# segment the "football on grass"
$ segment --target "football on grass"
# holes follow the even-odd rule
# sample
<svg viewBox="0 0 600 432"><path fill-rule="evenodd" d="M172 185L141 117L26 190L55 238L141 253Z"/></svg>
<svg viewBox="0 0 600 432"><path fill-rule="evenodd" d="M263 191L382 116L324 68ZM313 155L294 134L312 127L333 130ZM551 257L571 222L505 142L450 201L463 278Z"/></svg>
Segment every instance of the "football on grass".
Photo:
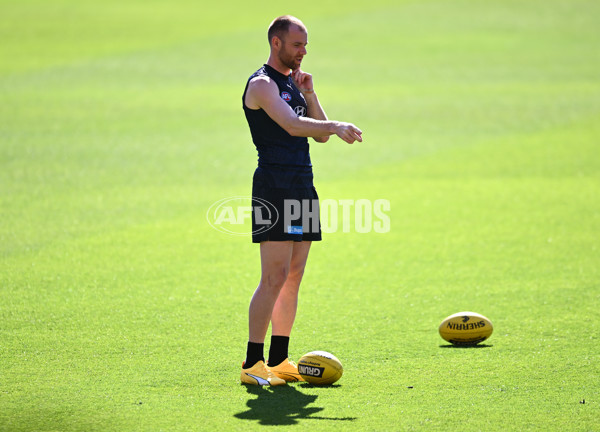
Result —
<svg viewBox="0 0 600 432"><path fill-rule="evenodd" d="M298 363L298 371L304 380L312 384L319 385L329 385L339 380L343 373L343 368L341 362L333 354L323 351L313 351L302 356Z"/></svg>
<svg viewBox="0 0 600 432"><path fill-rule="evenodd" d="M462 346L473 346L489 338L493 331L493 326L490 320L484 316L478 313L465 311L454 314L449 316L443 320L439 327L439 333L443 339L455 345Z"/></svg>

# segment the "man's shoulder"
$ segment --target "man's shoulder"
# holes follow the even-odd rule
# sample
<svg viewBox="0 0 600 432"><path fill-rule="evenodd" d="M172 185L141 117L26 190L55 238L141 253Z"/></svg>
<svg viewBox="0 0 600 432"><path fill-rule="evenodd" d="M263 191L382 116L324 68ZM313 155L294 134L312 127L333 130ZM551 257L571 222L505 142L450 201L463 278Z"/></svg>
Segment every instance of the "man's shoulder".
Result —
<svg viewBox="0 0 600 432"><path fill-rule="evenodd" d="M269 74L267 69L265 65L263 65L257 70L249 77L248 81L251 81L257 78L265 77L269 77Z"/></svg>
<svg viewBox="0 0 600 432"><path fill-rule="evenodd" d="M266 76L259 75L259 76L254 77L249 80L249 85L253 87L261 87L266 85L267 86L273 84L274 82L270 77Z"/></svg>
<svg viewBox="0 0 600 432"><path fill-rule="evenodd" d="M244 95L244 105L251 109L259 109L268 101L278 97L278 87L276 81L267 72L267 70L264 66L251 75L248 81Z"/></svg>
<svg viewBox="0 0 600 432"><path fill-rule="evenodd" d="M254 73L250 77L248 81L248 89L255 91L266 91L272 87L277 85L275 81L268 73L265 67L263 66Z"/></svg>

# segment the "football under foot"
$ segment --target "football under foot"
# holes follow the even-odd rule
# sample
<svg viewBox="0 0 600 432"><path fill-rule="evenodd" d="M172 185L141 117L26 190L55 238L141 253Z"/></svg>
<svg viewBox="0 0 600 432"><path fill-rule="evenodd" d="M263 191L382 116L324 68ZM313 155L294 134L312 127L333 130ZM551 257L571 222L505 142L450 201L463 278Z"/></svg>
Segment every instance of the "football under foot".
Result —
<svg viewBox="0 0 600 432"><path fill-rule="evenodd" d="M271 370L267 367L263 361L260 361L250 368L244 368L245 363L242 364L241 377L241 383L247 384L265 386L272 386L285 385L286 381L274 375Z"/></svg>
<svg viewBox="0 0 600 432"><path fill-rule="evenodd" d="M288 382L294 382L305 381L299 373L298 368L296 363L286 358L283 362L278 365L274 366L269 366L269 368L274 375Z"/></svg>

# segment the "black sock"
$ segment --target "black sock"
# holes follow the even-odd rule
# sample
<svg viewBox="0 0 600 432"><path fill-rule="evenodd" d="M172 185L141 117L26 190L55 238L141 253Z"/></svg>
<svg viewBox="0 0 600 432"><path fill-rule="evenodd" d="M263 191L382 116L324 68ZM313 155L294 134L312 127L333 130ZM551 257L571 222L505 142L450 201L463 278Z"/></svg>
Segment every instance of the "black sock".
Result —
<svg viewBox="0 0 600 432"><path fill-rule="evenodd" d="M274 336L274 334L271 338L271 343L269 353L268 366L274 366L278 365L285 360L288 356L289 337L285 336Z"/></svg>
<svg viewBox="0 0 600 432"><path fill-rule="evenodd" d="M253 366L260 361L264 361L264 353L263 355L264 347L264 343L258 343L248 342L247 349L247 353L244 368L249 368Z"/></svg>

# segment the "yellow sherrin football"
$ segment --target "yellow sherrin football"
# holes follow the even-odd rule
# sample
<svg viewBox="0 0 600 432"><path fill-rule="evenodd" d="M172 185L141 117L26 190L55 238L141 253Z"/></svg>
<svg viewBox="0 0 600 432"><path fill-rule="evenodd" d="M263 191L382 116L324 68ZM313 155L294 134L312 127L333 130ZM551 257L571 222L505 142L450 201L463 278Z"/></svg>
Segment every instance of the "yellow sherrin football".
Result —
<svg viewBox="0 0 600 432"><path fill-rule="evenodd" d="M493 331L493 326L490 320L484 316L478 313L465 311L454 314L449 316L443 320L439 327L439 333L443 339L455 345L464 346L473 346L489 338Z"/></svg>
<svg viewBox="0 0 600 432"><path fill-rule="evenodd" d="M302 356L298 363L298 372L307 382L318 385L325 385L332 384L341 378L343 371L342 363L333 354L323 351L313 351Z"/></svg>

